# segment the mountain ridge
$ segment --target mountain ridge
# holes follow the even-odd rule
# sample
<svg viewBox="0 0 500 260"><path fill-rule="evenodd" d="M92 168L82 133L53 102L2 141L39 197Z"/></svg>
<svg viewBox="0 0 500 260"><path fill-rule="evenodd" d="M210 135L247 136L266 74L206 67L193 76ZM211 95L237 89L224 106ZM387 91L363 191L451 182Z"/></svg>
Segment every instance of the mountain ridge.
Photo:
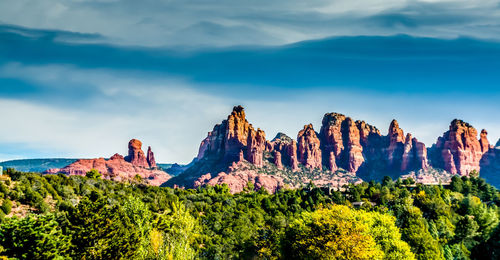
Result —
<svg viewBox="0 0 500 260"><path fill-rule="evenodd" d="M213 129L201 143L196 163L184 172L168 181L165 185L192 188L200 186L226 183L237 192L242 190L246 185L245 181L273 192L286 184L296 186L310 182L320 185L331 185L339 187L339 183L358 182L362 180L380 179L386 175L396 178L403 176L413 176L423 183L448 182L452 175L467 176L484 168L486 179L495 179L495 172L487 169L496 169L497 161L497 152L487 139L487 131L483 129L478 139L478 131L471 125L458 119L452 121L448 130L429 148L410 133L405 133L396 120L391 121L387 135L382 135L377 128L361 120L356 120L339 113L325 113L320 131L316 132L312 124L306 124L295 140L279 132L272 141L267 140L264 131L259 128L255 129L247 120L243 106L235 106L227 119L215 125ZM271 182L261 180L263 176L277 178Z"/></svg>

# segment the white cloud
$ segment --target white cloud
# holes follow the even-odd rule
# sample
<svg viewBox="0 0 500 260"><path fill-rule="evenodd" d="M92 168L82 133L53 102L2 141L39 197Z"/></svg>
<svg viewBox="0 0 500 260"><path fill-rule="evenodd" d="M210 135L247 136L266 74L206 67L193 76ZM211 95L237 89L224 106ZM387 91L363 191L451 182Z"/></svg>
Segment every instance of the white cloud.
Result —
<svg viewBox="0 0 500 260"><path fill-rule="evenodd" d="M198 92L178 80L150 80L130 75L126 73L118 74L112 71L96 70L80 70L59 65L43 66L25 66L18 64L11 64L0 68L0 77L23 77L28 75L32 84L43 84L46 89L75 88L83 86L83 91L93 92L86 101L70 100L61 106L54 106L53 101L50 97L33 100L0 99L0 111L8 111L0 117L9 127L0 128L0 143L9 144L27 144L32 149L46 152L56 157L107 157L116 152L126 153L128 139L138 138L146 145L151 145L159 162L187 162L196 155L199 143L214 122L210 120L219 113L226 113L230 108L221 99Z"/></svg>
<svg viewBox="0 0 500 260"><path fill-rule="evenodd" d="M32 99L28 97L22 99L0 98L0 120L4 123L0 130L0 144L19 145L24 149L33 150L50 157L109 157L115 152L126 154L128 139L135 138L142 140L145 146L151 145L159 162L189 162L197 153L199 143L216 123L220 123L230 112L233 105L241 104L245 106L249 122L265 131L269 140L278 132L284 132L294 138L304 124L313 123L316 130L320 129L322 117L327 112L339 112L374 125L386 134L390 121L395 117L405 132L409 132L429 146L446 130L450 121L455 118L464 119L479 129L486 128L489 132L489 140L494 144L500 136L500 122L484 111L498 112L498 105L487 98L474 99L471 94L467 107L456 101L462 98L451 95L431 97L423 95L386 94L318 88L299 90L287 89L286 93L272 97L253 99L246 97L219 96L205 92L203 87L181 79L142 74L134 71L99 70L81 69L64 65L28 66L16 62L0 67L0 77L20 78L34 85L43 85L43 91L60 94L66 88L72 88L77 93L87 93L79 98L71 97L63 103L55 101L67 98L63 94L52 96L41 93ZM0 158L12 158L23 153L14 151L8 155L0 146Z"/></svg>

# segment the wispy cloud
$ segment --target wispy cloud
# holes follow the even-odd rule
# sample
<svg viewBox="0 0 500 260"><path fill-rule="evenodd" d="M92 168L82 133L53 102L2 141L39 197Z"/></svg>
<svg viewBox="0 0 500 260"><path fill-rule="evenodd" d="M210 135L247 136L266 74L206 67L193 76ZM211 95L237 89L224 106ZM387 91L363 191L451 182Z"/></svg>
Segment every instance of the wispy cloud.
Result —
<svg viewBox="0 0 500 260"><path fill-rule="evenodd" d="M327 112L340 112L358 119L363 119L380 128L385 134L391 120L396 117L404 129L429 145L446 129L449 122L456 117L463 118L479 128L490 129L490 141L500 136L498 120L492 120L491 115L483 112L498 113L498 106L487 99L469 99L465 105L459 102L460 96L430 96L423 94L381 93L374 91L355 91L325 88L291 89L273 92L264 98L249 98L237 95L227 95L223 97L203 91L204 85L160 75L135 74L130 71L103 69L84 69L66 65L26 65L18 63L10 63L0 67L0 78L14 78L42 88L33 97L23 94L18 97L0 97L0 111L8 111L1 116L4 127L0 128L0 144L4 158L22 157L107 157L116 152L126 153L126 142L132 138L139 138L147 145L152 145L160 162L188 162L196 155L199 143L213 126L225 118L233 105L242 104L246 107L249 121L266 131L269 139L280 131L294 137L304 124L312 123L319 130L322 115ZM79 98L76 93L86 93Z"/></svg>
<svg viewBox="0 0 500 260"><path fill-rule="evenodd" d="M451 119L461 118L480 128L488 129L492 143L500 137L498 117L500 93L497 83L500 79L500 42L496 40L482 40L470 38L444 39L403 35L336 37L279 46L211 48L138 47L110 45L108 35L99 33L75 33L59 30L41 30L5 25L0 27L0 107L2 124L9 126L0 128L0 158L27 157L84 157L109 156L115 152L126 153L126 142L131 138L141 138L146 145L152 145L160 162L187 162L196 155L199 143L213 126L227 116L233 105L244 104L250 122L266 131L270 139L280 130L294 137L304 124L311 123L318 129L323 113L338 112L375 124L384 134L391 120L396 117L404 129L429 145L446 130ZM198 32L219 34L217 25L206 23L200 27L194 23L192 28ZM370 9L365 12L377 13L379 18L391 13ZM397 2L392 8L403 8ZM235 29L239 24L228 24ZM354 8L349 2L345 8Z"/></svg>
<svg viewBox="0 0 500 260"><path fill-rule="evenodd" d="M0 16L3 23L35 28L52 29L103 35L106 42L115 44L151 46L224 46L265 44L276 45L332 36L381 35L389 35L401 33L418 36L443 37L471 36L482 38L498 38L500 25L498 0L449 0L445 1L389 0L364 1L358 0L311 0L306 2L295 0L279 1L249 0L159 0L94 0L77 1L57 0L34 1L24 0L5 0L0 2Z"/></svg>

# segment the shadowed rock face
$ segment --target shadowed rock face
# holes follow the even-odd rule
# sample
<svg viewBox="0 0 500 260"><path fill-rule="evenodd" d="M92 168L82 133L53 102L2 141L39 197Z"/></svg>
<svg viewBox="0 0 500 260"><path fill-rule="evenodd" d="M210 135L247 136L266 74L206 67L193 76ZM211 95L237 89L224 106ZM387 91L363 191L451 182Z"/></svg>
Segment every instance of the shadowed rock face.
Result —
<svg viewBox="0 0 500 260"><path fill-rule="evenodd" d="M107 160L103 158L89 159L84 159L78 160L71 164L61 169L51 169L45 172L50 174L61 173L69 175L81 175L83 176L92 169L96 169L102 174L102 178L115 180L116 181L126 181L135 180L135 177L138 176L145 180L148 184L158 186L166 182L166 181L172 177L166 172L156 169L156 164L153 153L150 147L148 149L148 158L144 157L144 154L141 149L142 144L139 140L133 139L129 142L129 156L125 157L119 154L115 154Z"/></svg>

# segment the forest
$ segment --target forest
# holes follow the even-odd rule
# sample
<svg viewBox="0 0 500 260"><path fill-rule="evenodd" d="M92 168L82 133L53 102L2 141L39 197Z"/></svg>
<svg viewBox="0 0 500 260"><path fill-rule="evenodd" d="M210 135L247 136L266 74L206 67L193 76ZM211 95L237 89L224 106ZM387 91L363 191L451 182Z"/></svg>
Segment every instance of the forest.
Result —
<svg viewBox="0 0 500 260"><path fill-rule="evenodd" d="M22 172L6 169L0 181L0 259L396 259L500 259L499 191L479 177L453 177L449 185L424 185L416 183L411 179L395 180L385 176L382 182L373 181L347 185L340 190L316 187L311 183L299 189L284 189L270 195L264 188L256 192L251 182L243 192L232 194L226 185L189 189L157 187L143 184L140 179L126 183L102 179L97 170L92 170L85 176L48 175Z"/></svg>

